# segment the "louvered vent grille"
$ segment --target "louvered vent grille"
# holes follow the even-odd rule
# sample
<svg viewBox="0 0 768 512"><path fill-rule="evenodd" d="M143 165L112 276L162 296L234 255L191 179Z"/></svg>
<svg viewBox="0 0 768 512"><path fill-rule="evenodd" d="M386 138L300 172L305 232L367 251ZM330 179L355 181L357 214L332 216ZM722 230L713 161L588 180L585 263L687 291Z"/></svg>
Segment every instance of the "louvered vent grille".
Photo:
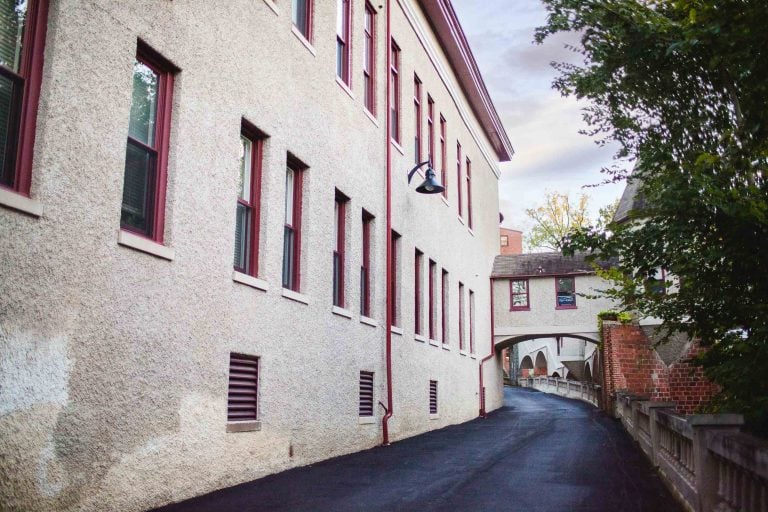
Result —
<svg viewBox="0 0 768 512"><path fill-rule="evenodd" d="M430 414L438 414L437 389L437 385L438 385L437 381L430 380L429 385L429 410Z"/></svg>
<svg viewBox="0 0 768 512"><path fill-rule="evenodd" d="M374 375L372 372L360 371L359 388L359 416L364 417L369 417L373 416L373 399L374 395L373 386Z"/></svg>
<svg viewBox="0 0 768 512"><path fill-rule="evenodd" d="M230 353L229 378L228 405L228 421L257 421L258 376L258 358L239 354Z"/></svg>

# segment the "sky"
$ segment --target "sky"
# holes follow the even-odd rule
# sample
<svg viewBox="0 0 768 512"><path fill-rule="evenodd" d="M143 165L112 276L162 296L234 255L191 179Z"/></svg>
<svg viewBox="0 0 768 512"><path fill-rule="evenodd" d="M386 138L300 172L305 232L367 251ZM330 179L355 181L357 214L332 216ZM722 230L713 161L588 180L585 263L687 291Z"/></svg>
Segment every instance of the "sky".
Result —
<svg viewBox="0 0 768 512"><path fill-rule="evenodd" d="M599 184L603 178L600 169L611 164L615 148L597 146L593 139L578 132L587 127L582 118L582 109L587 103L563 97L550 86L557 73L549 64L553 61L574 61L574 54L564 47L573 35L556 35L540 46L533 43L535 28L546 23L546 11L539 0L452 0L486 84L515 150L511 162L501 164L500 208L505 218L504 227L527 231L532 225L524 210L541 205L547 192L568 192L573 199L583 192L590 196L589 209L595 216L599 208L611 203L621 195L624 183L583 189L584 185Z"/></svg>

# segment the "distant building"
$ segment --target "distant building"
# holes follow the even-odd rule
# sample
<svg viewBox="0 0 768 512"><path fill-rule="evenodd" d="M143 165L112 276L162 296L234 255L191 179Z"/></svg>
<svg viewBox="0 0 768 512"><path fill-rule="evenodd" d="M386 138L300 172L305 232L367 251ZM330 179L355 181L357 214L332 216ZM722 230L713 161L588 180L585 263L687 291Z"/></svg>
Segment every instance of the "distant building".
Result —
<svg viewBox="0 0 768 512"><path fill-rule="evenodd" d="M522 231L505 228L500 228L500 255L513 255L522 254L522 237L523 233Z"/></svg>
<svg viewBox="0 0 768 512"><path fill-rule="evenodd" d="M598 290L605 287L606 282L595 274L595 270L582 254L567 258L559 253L532 253L534 254L501 255L496 258L492 275L494 296L495 339L497 348L510 352L510 366L503 369L511 378L538 375L554 376L579 380L591 380L596 364L597 316L600 311L612 308L613 302L606 298L596 297Z"/></svg>

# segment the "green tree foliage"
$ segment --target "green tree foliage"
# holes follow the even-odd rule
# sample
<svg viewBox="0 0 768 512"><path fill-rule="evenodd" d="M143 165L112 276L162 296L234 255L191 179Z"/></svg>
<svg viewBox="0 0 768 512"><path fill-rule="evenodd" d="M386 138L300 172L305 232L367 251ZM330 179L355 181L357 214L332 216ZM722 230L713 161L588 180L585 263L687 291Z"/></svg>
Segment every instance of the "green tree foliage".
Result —
<svg viewBox="0 0 768 512"><path fill-rule="evenodd" d="M576 201L571 200L568 193L551 192L546 194L544 204L532 209L526 209L526 215L535 223L525 238L528 249L545 249L551 251L561 251L563 238L571 231L588 226L590 222L588 215L588 196L582 193Z"/></svg>
<svg viewBox="0 0 768 512"><path fill-rule="evenodd" d="M560 73L553 86L563 94L590 100L584 116L589 128L587 132L602 142L616 142L619 148L615 166L603 170L609 182L624 179L633 165L632 179L639 179L646 206L623 224L583 230L569 239L564 251L591 250L598 258L620 257L620 265L606 274L614 284L609 293L621 300L625 309L662 319L667 330L681 330L700 338L709 349L700 360L707 375L722 387L715 408L743 412L756 430L768 433L768 257L768 186L765 179L768 141L768 33L763 25L768 16L768 3L763 0L542 0L549 11L548 24L537 31L537 41L564 30L580 34L580 44L574 49L585 57L581 65L557 64ZM647 284L662 268L676 278L664 285L665 293Z"/></svg>
<svg viewBox="0 0 768 512"><path fill-rule="evenodd" d="M551 251L561 251L564 238L570 233L587 227L593 224L588 212L589 196L581 193L576 201L572 201L568 193L551 192L546 194L544 203L536 208L526 209L526 214L534 223L525 239L528 250L544 249ZM612 219L618 205L618 200L598 210L597 226L605 226Z"/></svg>

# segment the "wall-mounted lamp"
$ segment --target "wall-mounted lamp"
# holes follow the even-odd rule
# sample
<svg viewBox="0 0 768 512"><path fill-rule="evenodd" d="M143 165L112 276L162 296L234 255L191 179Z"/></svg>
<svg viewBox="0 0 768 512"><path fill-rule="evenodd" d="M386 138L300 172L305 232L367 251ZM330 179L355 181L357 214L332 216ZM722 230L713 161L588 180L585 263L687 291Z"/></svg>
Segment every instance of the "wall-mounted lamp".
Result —
<svg viewBox="0 0 768 512"><path fill-rule="evenodd" d="M423 166L428 164L428 165L425 175L425 179L422 184L417 187L416 192L424 194L429 194L442 193L445 189L436 179L436 175L431 165L431 160L427 160L415 166L408 174L408 183L410 183L415 172Z"/></svg>

